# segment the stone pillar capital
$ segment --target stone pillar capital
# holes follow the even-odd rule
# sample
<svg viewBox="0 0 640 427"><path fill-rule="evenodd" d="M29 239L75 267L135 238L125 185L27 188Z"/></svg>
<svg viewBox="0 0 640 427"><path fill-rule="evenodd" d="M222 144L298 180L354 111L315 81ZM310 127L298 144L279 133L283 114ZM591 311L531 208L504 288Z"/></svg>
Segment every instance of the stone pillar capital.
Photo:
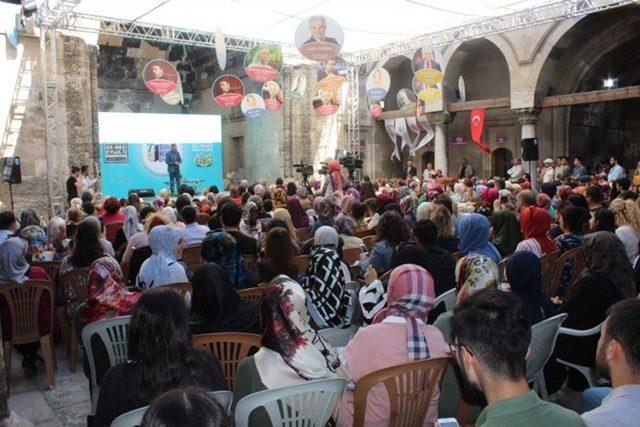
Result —
<svg viewBox="0 0 640 427"><path fill-rule="evenodd" d="M452 122L455 115L455 113L451 113L446 111L444 111L433 114L432 119L432 123L436 125L444 125Z"/></svg>
<svg viewBox="0 0 640 427"><path fill-rule="evenodd" d="M541 109L537 108L523 108L521 109L515 109L514 111L518 117L519 123L522 125L532 124L536 124L538 120Z"/></svg>

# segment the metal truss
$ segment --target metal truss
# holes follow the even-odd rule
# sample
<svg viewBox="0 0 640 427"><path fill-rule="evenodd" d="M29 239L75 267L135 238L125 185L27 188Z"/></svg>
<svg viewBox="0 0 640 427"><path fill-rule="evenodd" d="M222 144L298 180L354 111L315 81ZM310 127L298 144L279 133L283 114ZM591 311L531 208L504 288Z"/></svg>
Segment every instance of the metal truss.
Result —
<svg viewBox="0 0 640 427"><path fill-rule="evenodd" d="M44 113L46 137L46 150L49 206L51 217L63 214L65 209L64 199L64 183L66 167L65 153L62 148L63 136L63 123L61 111L57 66L57 34L54 27L41 27L40 44L44 101Z"/></svg>
<svg viewBox="0 0 640 427"><path fill-rule="evenodd" d="M347 82L348 86L347 95L347 127L348 151L352 153L355 157L361 159L362 155L360 141L360 125L359 102L360 98L359 93L359 66L354 64L350 64L347 70ZM358 182L360 179L360 170L358 169L355 177Z"/></svg>
<svg viewBox="0 0 640 427"><path fill-rule="evenodd" d="M521 29L569 18L573 18L631 4L638 3L638 0L563 0L557 2L504 15L462 25L441 31L423 35L413 38L392 43L379 47L361 51L346 56L351 63L359 64L411 53L423 46L440 47L454 43L488 36L494 34Z"/></svg>

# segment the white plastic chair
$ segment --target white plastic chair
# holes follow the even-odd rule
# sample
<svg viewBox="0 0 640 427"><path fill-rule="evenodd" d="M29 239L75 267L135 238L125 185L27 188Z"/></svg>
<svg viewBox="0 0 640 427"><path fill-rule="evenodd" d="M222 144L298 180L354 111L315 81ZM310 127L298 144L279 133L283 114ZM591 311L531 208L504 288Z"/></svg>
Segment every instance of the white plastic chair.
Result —
<svg viewBox="0 0 640 427"><path fill-rule="evenodd" d="M336 379L316 380L293 386L258 392L245 397L236 403L235 416L236 427L248 427L250 414L259 407L264 407L270 419L272 425L277 426L290 425L316 427L325 426L339 403L341 399L347 383L347 379L337 378Z"/></svg>
<svg viewBox="0 0 640 427"><path fill-rule="evenodd" d="M320 336L322 338L334 348L339 347L345 347L351 339L355 334L358 328L357 326L353 325L347 328L338 328L338 327L319 330L318 333Z"/></svg>
<svg viewBox="0 0 640 427"><path fill-rule="evenodd" d="M526 361L526 378L528 383L533 383L534 390L539 393L543 400L547 400L548 396L544 374L544 368L548 360L552 355L561 325L568 316L567 313L557 315L533 325L531 329L532 333L530 347L531 351Z"/></svg>
<svg viewBox="0 0 640 427"><path fill-rule="evenodd" d="M127 361L128 357L128 333L130 318L132 316L123 316L114 318L101 320L89 324L82 329L82 340L87 355L91 376L91 391L92 413L95 413L98 397L100 385L102 378L98 379L97 376L95 362L91 340L94 335L98 335L104 344L108 355L110 366Z"/></svg>
<svg viewBox="0 0 640 427"><path fill-rule="evenodd" d="M440 295L435 299L433 307L434 308L438 307L439 304L444 303L445 307L445 311L450 311L454 308L456 301L457 297L455 288L454 288Z"/></svg>
<svg viewBox="0 0 640 427"><path fill-rule="evenodd" d="M140 425L145 414L149 406L143 407L130 411L119 416L111 423L110 427L136 427ZM218 401L229 414L233 401L233 393L229 391L223 390L219 391L209 392L208 394Z"/></svg>
<svg viewBox="0 0 640 427"><path fill-rule="evenodd" d="M600 377L594 367L591 367L579 365L557 358L557 362L566 366L574 369L581 373L586 379L590 387L596 387ZM585 330L579 330L561 327L558 333L577 337L586 337L599 334L602 326L602 323L592 328Z"/></svg>

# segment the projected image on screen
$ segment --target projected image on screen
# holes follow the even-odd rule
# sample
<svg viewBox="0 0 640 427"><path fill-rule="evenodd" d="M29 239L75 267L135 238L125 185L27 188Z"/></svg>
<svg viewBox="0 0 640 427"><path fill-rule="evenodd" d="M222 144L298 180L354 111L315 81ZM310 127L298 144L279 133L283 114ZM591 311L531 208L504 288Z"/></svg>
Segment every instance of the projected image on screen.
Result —
<svg viewBox="0 0 640 427"><path fill-rule="evenodd" d="M222 152L221 117L214 115L153 114L139 113L116 113L107 112L99 114L100 144L100 166L102 174L102 194L118 197L126 196L130 189L143 188L153 188L157 196L160 190L169 186L169 166L167 159L179 160L178 171L181 181L200 190L212 185L222 186ZM176 145L177 153L169 155L172 143Z"/></svg>

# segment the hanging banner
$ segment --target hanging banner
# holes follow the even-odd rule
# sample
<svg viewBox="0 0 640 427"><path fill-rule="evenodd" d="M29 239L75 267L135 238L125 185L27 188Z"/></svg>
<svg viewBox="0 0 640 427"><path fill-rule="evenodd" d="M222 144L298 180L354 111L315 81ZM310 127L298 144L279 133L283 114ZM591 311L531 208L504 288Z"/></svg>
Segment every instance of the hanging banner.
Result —
<svg viewBox="0 0 640 427"><path fill-rule="evenodd" d="M420 128L426 132L425 136L422 138L416 147L416 151L417 150L429 144L434 137L435 133L432 128L428 120L427 116L420 111L416 118Z"/></svg>
<svg viewBox="0 0 640 427"><path fill-rule="evenodd" d="M238 105L242 102L244 94L244 86L241 80L237 77L229 74L225 74L217 78L212 85L212 94L217 104L225 108L230 108Z"/></svg>
<svg viewBox="0 0 640 427"><path fill-rule="evenodd" d="M395 121L395 125L396 135L401 136L401 146L400 151L404 150L405 146L411 147L411 139L408 132L407 125L405 118L396 118Z"/></svg>
<svg viewBox="0 0 640 427"><path fill-rule="evenodd" d="M381 67L375 67L366 79L366 96L373 101L381 100L385 98L390 88L390 76L387 70Z"/></svg>
<svg viewBox="0 0 640 427"><path fill-rule="evenodd" d="M169 93L164 95L160 95L161 99L166 103L170 105L176 105L184 102L183 97L183 92L181 78L178 72L178 81L173 91Z"/></svg>
<svg viewBox="0 0 640 427"><path fill-rule="evenodd" d="M246 73L251 80L262 83L279 78L283 65L283 59L282 52L279 46L272 44L265 44L253 47L245 56L244 64Z"/></svg>
<svg viewBox="0 0 640 427"><path fill-rule="evenodd" d="M421 129L418 124L416 117L406 117L406 122L409 130L416 134L415 139L411 140L409 145L411 158L413 157L418 148L418 140L420 139Z"/></svg>
<svg viewBox="0 0 640 427"><path fill-rule="evenodd" d="M347 81L347 62L341 56L337 56L321 63L317 73L317 80L321 88L324 89L335 90L341 87Z"/></svg>
<svg viewBox="0 0 640 427"><path fill-rule="evenodd" d="M220 27L218 27L215 36L215 48L217 61L219 66L222 71L226 68L226 47L225 40L224 36Z"/></svg>
<svg viewBox="0 0 640 427"><path fill-rule="evenodd" d="M328 17L317 15L308 18L301 22L296 30L295 37L295 44L302 55L306 58L315 61L326 61L336 56L341 50L344 40L344 36L343 31L336 21Z"/></svg>
<svg viewBox="0 0 640 427"><path fill-rule="evenodd" d="M417 103L417 99L415 95L411 90L407 89L402 89L398 91L396 98L397 104L399 109L405 111L411 111L415 108Z"/></svg>
<svg viewBox="0 0 640 427"><path fill-rule="evenodd" d="M262 90L262 94L267 109L271 111L278 111L282 108L283 104L283 97L282 90L280 86L277 82L273 81L267 81L263 86Z"/></svg>
<svg viewBox="0 0 640 427"><path fill-rule="evenodd" d="M249 118L256 118L262 116L265 112L265 103L263 99L259 94L253 93L248 93L243 99L241 105L241 109L245 116Z"/></svg>
<svg viewBox="0 0 640 427"><path fill-rule="evenodd" d="M143 69L143 76L146 87L154 94L165 95L172 92L175 88L178 82L178 74L173 64L163 59L155 59L148 62Z"/></svg>
<svg viewBox="0 0 640 427"><path fill-rule="evenodd" d="M470 123L472 139L475 144L482 150L487 153L490 153L490 149L486 144L482 143L482 135L485 117L485 109L482 108L472 109L470 116Z"/></svg>
<svg viewBox="0 0 640 427"><path fill-rule="evenodd" d="M323 117L329 116L337 112L341 103L339 91L337 90L323 90L318 91L314 97L312 103L316 116Z"/></svg>
<svg viewBox="0 0 640 427"><path fill-rule="evenodd" d="M395 157L398 161L402 161L400 155L397 145L396 136L395 123L396 123L395 119L386 119L385 122L385 129L387 134L391 141L393 146L393 150L390 158L392 161Z"/></svg>
<svg viewBox="0 0 640 427"><path fill-rule="evenodd" d="M295 101L304 97L306 92L307 79L306 75L302 72L299 71L294 73L292 80L291 95Z"/></svg>
<svg viewBox="0 0 640 427"><path fill-rule="evenodd" d="M466 89L464 80L461 74L458 79L458 86L459 98L460 102L465 102L466 100Z"/></svg>
<svg viewBox="0 0 640 427"><path fill-rule="evenodd" d="M443 61L442 57L439 52L432 48L428 47L424 47L417 50L412 57L412 67L414 74L418 81L426 85L431 86L437 85L442 81L443 77L442 67Z"/></svg>

